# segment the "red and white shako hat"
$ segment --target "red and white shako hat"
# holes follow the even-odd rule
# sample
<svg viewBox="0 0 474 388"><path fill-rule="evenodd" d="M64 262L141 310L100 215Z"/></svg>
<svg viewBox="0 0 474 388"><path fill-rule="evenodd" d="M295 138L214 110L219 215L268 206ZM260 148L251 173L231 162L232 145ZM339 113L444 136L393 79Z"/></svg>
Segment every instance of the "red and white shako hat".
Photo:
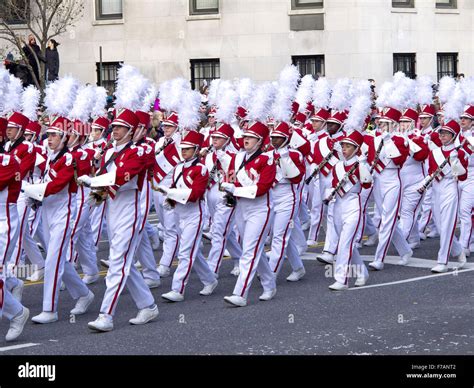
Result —
<svg viewBox="0 0 474 388"><path fill-rule="evenodd" d="M415 109L411 108L408 108L404 110L399 120L401 122L414 122L416 123L418 119L418 113Z"/></svg>
<svg viewBox="0 0 474 388"><path fill-rule="evenodd" d="M460 133L460 126L458 122L454 120L450 120L441 127L440 131L447 131L453 134L454 138L455 137Z"/></svg>
<svg viewBox="0 0 474 388"><path fill-rule="evenodd" d="M311 115L310 120L315 121L321 121L325 122L329 119L330 115L330 111L328 109L322 108L316 108L313 114Z"/></svg>
<svg viewBox="0 0 474 388"><path fill-rule="evenodd" d="M25 133L34 135L37 137L40 135L41 131L42 128L40 123L37 121L30 121L26 127L25 128Z"/></svg>
<svg viewBox="0 0 474 388"><path fill-rule="evenodd" d="M179 121L178 114L175 112L171 112L163 121L163 125L165 126L169 126L178 127Z"/></svg>
<svg viewBox="0 0 474 388"><path fill-rule="evenodd" d="M30 121L26 116L19 112L14 112L9 115L7 115L7 121L8 119L7 127L13 127L17 128L21 130L24 130Z"/></svg>
<svg viewBox="0 0 474 388"><path fill-rule="evenodd" d="M380 117L380 121L385 122L399 123L400 119L402 115L400 111L397 109L390 107L388 107L383 110L383 114L381 118Z"/></svg>
<svg viewBox="0 0 474 388"><path fill-rule="evenodd" d="M340 143L346 143L351 144L358 148L360 148L362 145L364 141L364 136L359 131L355 130L349 134L344 137L340 141Z"/></svg>
<svg viewBox="0 0 474 388"><path fill-rule="evenodd" d="M116 116L114 120L112 121L111 126L124 126L132 130L136 129L139 123L139 120L136 114L130 110L128 109L123 108L119 109L116 109Z"/></svg>
<svg viewBox="0 0 474 388"><path fill-rule="evenodd" d="M135 113L139 120L139 125L143 127L148 128L151 120L151 117L149 113L141 110L139 110L135 112Z"/></svg>
<svg viewBox="0 0 474 388"><path fill-rule="evenodd" d="M227 139L231 139L234 135L234 130L231 125L230 125L226 123L218 123L214 132L212 132L211 137L219 137Z"/></svg>
<svg viewBox="0 0 474 388"><path fill-rule="evenodd" d="M465 111L461 114L460 118L465 118L469 119L474 120L474 106L472 105L467 105L464 110Z"/></svg>
<svg viewBox="0 0 474 388"><path fill-rule="evenodd" d="M330 116L327 120L328 123L335 123L341 125L343 125L348 115L347 116L347 111L332 111Z"/></svg>
<svg viewBox="0 0 474 388"><path fill-rule="evenodd" d="M97 118L93 120L92 125L91 127L94 129L98 129L102 131L107 129L110 125L110 120L106 117L102 117L98 117Z"/></svg>
<svg viewBox="0 0 474 388"><path fill-rule="evenodd" d="M424 104L420 106L420 109L419 118L432 118L436 114L436 110L433 104Z"/></svg>
<svg viewBox="0 0 474 388"><path fill-rule="evenodd" d="M0 117L0 136L5 137L6 135L6 131L8 120L6 118Z"/></svg>
<svg viewBox="0 0 474 388"><path fill-rule="evenodd" d="M259 121L252 121L254 122L250 122L248 127L243 133L243 137L253 137L259 139L265 140L268 136L269 134L269 130L267 126L263 123Z"/></svg>
<svg viewBox="0 0 474 388"><path fill-rule="evenodd" d="M180 148L199 148L201 147L204 140L204 135L196 131L190 130L186 135L181 141L179 145Z"/></svg>
<svg viewBox="0 0 474 388"><path fill-rule="evenodd" d="M270 137L282 137L288 139L290 139L292 135L293 131L293 129L285 122L278 122L274 129L270 132Z"/></svg>
<svg viewBox="0 0 474 388"><path fill-rule="evenodd" d="M46 133L56 133L61 135L65 135L69 134L69 132L71 124L70 120L65 117L53 115L54 116L50 116L49 121L48 129L47 129Z"/></svg>

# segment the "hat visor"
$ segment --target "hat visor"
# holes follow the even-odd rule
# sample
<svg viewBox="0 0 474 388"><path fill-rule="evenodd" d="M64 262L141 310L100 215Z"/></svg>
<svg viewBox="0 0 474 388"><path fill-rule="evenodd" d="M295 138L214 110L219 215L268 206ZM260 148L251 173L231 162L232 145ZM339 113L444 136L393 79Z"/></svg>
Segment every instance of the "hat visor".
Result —
<svg viewBox="0 0 474 388"><path fill-rule="evenodd" d="M185 142L181 142L178 147L182 149L190 148L194 148L198 147L198 145L190 143Z"/></svg>
<svg viewBox="0 0 474 388"><path fill-rule="evenodd" d="M124 121L119 119L115 119L111 124L111 126L123 126L131 129L133 127L130 124Z"/></svg>
<svg viewBox="0 0 474 388"><path fill-rule="evenodd" d="M340 141L340 143L345 143L350 144L356 147L357 148L361 146L355 142L351 139L345 138Z"/></svg>
<svg viewBox="0 0 474 388"><path fill-rule="evenodd" d="M229 138L229 137L221 133L214 133L209 136L214 137L222 138L227 139Z"/></svg>

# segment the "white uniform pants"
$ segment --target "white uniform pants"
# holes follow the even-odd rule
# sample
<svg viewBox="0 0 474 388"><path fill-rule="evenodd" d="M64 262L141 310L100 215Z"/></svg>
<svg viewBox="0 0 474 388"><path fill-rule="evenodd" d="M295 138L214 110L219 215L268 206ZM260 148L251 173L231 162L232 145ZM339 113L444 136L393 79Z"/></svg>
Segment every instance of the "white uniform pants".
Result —
<svg viewBox="0 0 474 388"><path fill-rule="evenodd" d="M154 192L154 199L155 209L163 229L163 253L159 263L167 267L171 267L172 261L177 255L179 246L178 229L177 221L174 209L168 210L163 207L164 201L167 198L158 192Z"/></svg>
<svg viewBox="0 0 474 388"><path fill-rule="evenodd" d="M403 236L400 228L398 224L398 215L400 207L402 188L399 168L390 169L386 167L381 174L375 174L374 181L374 198L377 206L380 211L381 217L379 231L379 241L375 255L375 261L383 262L387 253L390 243L393 243L400 256L410 253L411 250L406 240Z"/></svg>
<svg viewBox="0 0 474 388"><path fill-rule="evenodd" d="M88 289L75 270L72 264L67 259L67 252L71 234L72 202L76 200L75 195L69 194L67 186L60 193L47 197L43 200L42 211L42 223L46 239L48 240L48 249L45 264L44 284L43 293L43 311L48 312L56 312L58 308L59 289L63 280L68 291L73 299L77 299L88 294Z"/></svg>
<svg viewBox="0 0 474 388"><path fill-rule="evenodd" d="M232 294L247 298L250 286L252 282L256 272L258 272L264 291L270 291L276 288L275 276L272 272L264 251L264 244L273 220L273 212L271 198L270 192L262 196L252 199L238 198L236 206L236 221L241 239L243 252L239 264L240 273Z"/></svg>
<svg viewBox="0 0 474 388"><path fill-rule="evenodd" d="M130 190L119 191L114 199L108 198L105 204L110 250L109 257L110 263L106 278L106 289L100 312L104 314L114 315L119 297L126 284L131 296L135 303L138 309L143 309L154 304L154 299L142 275L132 264L138 241L138 234L140 225L139 192L135 189Z"/></svg>
<svg viewBox="0 0 474 388"><path fill-rule="evenodd" d="M277 184L273 190L274 211L273 230L273 236L271 250L269 257L269 262L271 270L276 274L278 274L282 266L284 258L288 255L293 271L302 268L303 264L298 254L296 245L292 239L292 232L294 228L294 220L297 213L299 200L298 197L298 185L294 184ZM290 255L288 249L291 244Z"/></svg>
<svg viewBox="0 0 474 388"><path fill-rule="evenodd" d="M72 221L72 227L71 238L68 247L68 261L72 263L79 262L85 275L97 275L99 271L97 264L97 256L91 231L90 220L90 206L87 201L88 199L90 190L80 185L76 197L76 204L74 212L74 218Z"/></svg>
<svg viewBox="0 0 474 388"><path fill-rule="evenodd" d="M454 257L462 253L462 247L455 236L455 232L457 221L459 206L458 182L452 178L446 177L439 182L434 181L432 186L433 192L433 209L435 216L436 225L437 229L440 233L440 247L437 260L439 264L447 264L449 259L450 254Z"/></svg>
<svg viewBox="0 0 474 388"><path fill-rule="evenodd" d="M362 188L360 195L361 200L362 212L362 225L359 231L357 242L360 244L364 235L370 236L376 233L377 229L369 213L368 209L369 203L371 199L373 191L373 185L368 189Z"/></svg>
<svg viewBox="0 0 474 388"><path fill-rule="evenodd" d="M459 211L460 223L460 234L459 241L463 249L469 249L473 226L472 216L472 212L474 208L474 179L469 174L474 174L474 169L470 168L468 172L468 178L464 182L459 182L460 194L460 207Z"/></svg>
<svg viewBox="0 0 474 388"><path fill-rule="evenodd" d="M200 246L205 215L203 209L205 205L203 201L198 201L194 203L190 202L185 205L176 204L175 211L179 228L179 238L180 242L178 256L179 263L172 280L172 290L184 295L186 285L187 285L192 268L194 268L203 285L210 285L216 281L215 277L201 253Z"/></svg>
<svg viewBox="0 0 474 388"><path fill-rule="evenodd" d="M210 268L215 274L218 274L226 246L234 260L238 260L242 253L242 249L238 242L234 228L234 224L235 207L231 208L226 206L224 202L222 193L218 190L218 186L214 184L207 192L207 204L209 212L212 218L211 227L211 248L209 252L207 261Z"/></svg>
<svg viewBox="0 0 474 388"><path fill-rule="evenodd" d="M339 241L334 269L334 276L336 281L343 284L348 285L349 277L355 274L356 277L368 277L368 271L358 251L356 244L362 222L363 215L360 195L356 193L347 193L343 198L338 196L334 204L334 222L335 232L339 237Z"/></svg>

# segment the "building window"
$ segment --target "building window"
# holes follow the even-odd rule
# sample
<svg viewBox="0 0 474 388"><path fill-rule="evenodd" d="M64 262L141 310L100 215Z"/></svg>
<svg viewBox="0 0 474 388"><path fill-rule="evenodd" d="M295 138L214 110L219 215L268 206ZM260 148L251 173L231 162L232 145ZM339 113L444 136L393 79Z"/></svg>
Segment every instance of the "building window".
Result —
<svg viewBox="0 0 474 388"><path fill-rule="evenodd" d="M392 0L392 7L399 8L414 8L415 4L415 0Z"/></svg>
<svg viewBox="0 0 474 388"><path fill-rule="evenodd" d="M191 85L193 89L197 90L201 89L205 80L209 86L211 80L220 78L220 59L193 59L190 61L191 67Z"/></svg>
<svg viewBox="0 0 474 388"><path fill-rule="evenodd" d="M444 76L448 76L455 77L457 74L458 53L437 53L437 69L438 81Z"/></svg>
<svg viewBox="0 0 474 388"><path fill-rule="evenodd" d="M457 0L436 0L436 8L444 8L453 9L457 8Z"/></svg>
<svg viewBox="0 0 474 388"><path fill-rule="evenodd" d="M0 0L0 19L4 19L8 25L12 25L21 24L25 24L29 18L30 12L30 6L28 0Z"/></svg>
<svg viewBox="0 0 474 388"><path fill-rule="evenodd" d="M193 15L211 14L215 14L219 13L219 0L189 0L190 2L190 14Z"/></svg>
<svg viewBox="0 0 474 388"><path fill-rule="evenodd" d="M416 78L416 54L412 53L401 53L397 54L393 54L393 72L395 73L401 70L408 77L414 79Z"/></svg>
<svg viewBox="0 0 474 388"><path fill-rule="evenodd" d="M317 55L313 56L292 56L292 62L298 69L302 77L303 76L309 74L313 75L314 78L317 79L321 76L324 76L325 74L324 55Z"/></svg>
<svg viewBox="0 0 474 388"><path fill-rule="evenodd" d="M96 19L100 20L109 19L123 19L123 7L122 0L96 0Z"/></svg>
<svg viewBox="0 0 474 388"><path fill-rule="evenodd" d="M323 8L323 0L290 0L292 1L291 5L293 10L303 9L314 8Z"/></svg>
<svg viewBox="0 0 474 388"><path fill-rule="evenodd" d="M104 87L108 92L111 97L115 91L116 86L117 74L119 68L122 62L103 62L101 63L96 63L97 75L97 84Z"/></svg>

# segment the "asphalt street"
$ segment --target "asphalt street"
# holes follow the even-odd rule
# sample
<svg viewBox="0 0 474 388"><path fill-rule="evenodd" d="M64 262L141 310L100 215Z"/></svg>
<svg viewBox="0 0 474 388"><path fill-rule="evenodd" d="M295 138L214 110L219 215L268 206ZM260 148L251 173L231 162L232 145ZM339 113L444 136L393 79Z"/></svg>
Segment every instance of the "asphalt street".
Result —
<svg viewBox="0 0 474 388"><path fill-rule="evenodd" d="M224 303L223 297L231 294L236 278L229 274L233 264L228 260L224 261L218 287L212 296L206 297L198 295L202 286L195 273L191 275L184 302L172 304L161 299L161 294L170 290L171 277L163 279L160 287L153 290L160 312L158 320L143 326L132 326L127 321L136 315L137 310L127 291L122 294L114 321L116 330L108 333L95 333L88 330L87 323L97 317L105 287L104 278L90 287L96 297L87 314L70 318L69 311L75 304L66 291L61 292L59 307L59 322L40 326L29 321L19 341L7 343L2 339L8 328L7 320L0 321L0 355L155 355L159 354L188 355L202 354L233 355L265 355L288 354L334 355L474 355L474 254L469 258L466 269L433 276L429 269L435 262L439 240L428 238L414 254L415 259L406 267L387 263L383 272L370 272L370 279L365 287L335 293L327 288L334 280L326 275L329 269L315 260L315 253L321 251L321 244L308 250L304 257L307 274L300 282L290 283L284 280L291 271L287 262L280 273L277 296L270 302L257 301L262 289L256 278L250 291L248 307L234 308ZM27 284L23 296L23 303L31 309L31 317L41 311L42 283ZM107 242L102 240L98 255L100 259L107 257ZM375 247L359 250L368 261L374 253ZM394 250L390 248L387 262L396 263L398 259ZM161 249L155 252L155 258L161 257ZM205 251L209 250L209 243L205 240ZM102 267L102 277L107 272Z"/></svg>

